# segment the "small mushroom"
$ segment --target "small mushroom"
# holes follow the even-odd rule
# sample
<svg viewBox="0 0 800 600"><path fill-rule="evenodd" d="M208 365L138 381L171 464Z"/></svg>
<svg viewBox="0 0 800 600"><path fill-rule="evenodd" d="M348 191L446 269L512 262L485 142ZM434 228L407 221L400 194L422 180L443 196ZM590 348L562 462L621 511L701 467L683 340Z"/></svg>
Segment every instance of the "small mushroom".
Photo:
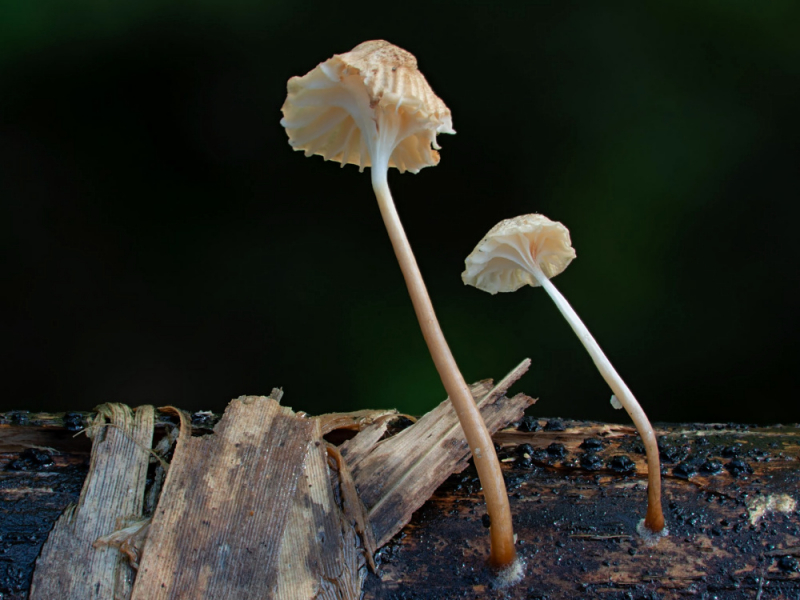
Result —
<svg viewBox="0 0 800 600"><path fill-rule="evenodd" d="M286 129L291 147L308 155L317 154L328 160L370 168L373 187L383 219L405 280L425 339L443 384L453 404L471 450L482 485L491 522L491 564L500 570L521 571L516 555L509 503L499 461L490 435L444 337L389 190L387 176L389 167L415 172L439 162L437 133L454 133L450 109L436 96L420 71L412 54L384 40L363 42L351 51L328 59L304 76L290 78L281 123Z"/></svg>
<svg viewBox="0 0 800 600"><path fill-rule="evenodd" d="M490 230L465 261L466 269L461 275L464 283L493 294L500 292L512 292L526 285L543 287L555 303L589 353L601 374L612 390L617 400L626 410L632 419L644 443L648 465L648 505L643 527L653 533L663 533L665 524L661 503L661 487L659 453L655 433L645 413L628 387L614 368L589 331L561 293L555 287L549 280L564 271L576 255L571 243L569 232L566 227L539 214L529 214L502 221Z"/></svg>

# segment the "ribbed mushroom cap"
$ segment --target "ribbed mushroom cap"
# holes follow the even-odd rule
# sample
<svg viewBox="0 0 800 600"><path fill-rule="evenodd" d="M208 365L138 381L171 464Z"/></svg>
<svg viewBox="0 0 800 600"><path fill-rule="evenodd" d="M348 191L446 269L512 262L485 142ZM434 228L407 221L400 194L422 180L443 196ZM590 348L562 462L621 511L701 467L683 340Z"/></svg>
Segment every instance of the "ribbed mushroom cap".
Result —
<svg viewBox="0 0 800 600"><path fill-rule="evenodd" d="M489 231L465 261L466 269L461 275L464 283L493 294L500 292L512 292L526 285L539 286L531 271L532 265L537 265L548 279L560 274L577 255L572 247L568 229L559 222L555 222L540 214L529 214L501 221Z"/></svg>
<svg viewBox="0 0 800 600"><path fill-rule="evenodd" d="M435 93L417 67L416 58L408 52L383 40L363 42L348 53L333 56L302 77L294 77L289 80L287 98L282 108L284 116L280 123L287 129L290 145L308 156L315 154L341 163L358 165L361 170L382 160L403 172L407 170L417 173L423 167L436 165L439 161L437 133L453 133L451 112Z"/></svg>

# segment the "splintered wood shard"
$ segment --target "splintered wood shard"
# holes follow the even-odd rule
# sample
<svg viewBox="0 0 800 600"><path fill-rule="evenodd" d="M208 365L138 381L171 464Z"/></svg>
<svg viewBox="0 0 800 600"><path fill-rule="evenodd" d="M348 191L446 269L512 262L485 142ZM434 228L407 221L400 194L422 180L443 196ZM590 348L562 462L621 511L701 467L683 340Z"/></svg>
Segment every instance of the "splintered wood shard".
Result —
<svg viewBox="0 0 800 600"><path fill-rule="evenodd" d="M366 575L366 558L356 526L357 517L349 513L349 506L336 504L342 484L330 475L326 444L315 442L311 451L307 455L303 478L298 488L283 535L281 551L277 566L277 584L274 588L274 595L256 596L281 600L358 598ZM313 423L319 433L319 420ZM358 504L358 510L363 512L363 507Z"/></svg>
<svg viewBox="0 0 800 600"><path fill-rule="evenodd" d="M365 571L365 556L358 548L358 536L341 517L332 486L319 421L296 414L271 398L250 396L232 401L212 436L180 439L150 528L132 598L146 600L165 598L278 598L347 597L348 590L359 590Z"/></svg>
<svg viewBox="0 0 800 600"><path fill-rule="evenodd" d="M358 440L362 435L374 440L376 430L385 429L386 424L379 420L342 445L342 454L350 465L361 500L367 509L377 546L382 547L409 521L412 515L452 473L462 471L468 464L470 452L455 411L449 400L445 401L422 417L412 426L368 449ZM508 399L504 393L529 369L530 361L526 359L493 388L491 380L485 380L469 387L491 434L522 417L525 409L536 401L522 393Z"/></svg>
<svg viewBox="0 0 800 600"><path fill-rule="evenodd" d="M106 546L95 547L95 541L141 518L147 472L154 428L154 410L152 406L139 407L134 413L126 406L119 404L107 404L98 408L97 416L87 432L93 439L90 468L77 505L69 508L57 521L37 561L29 597L33 599L74 598L103 600L129 597L134 573L117 548Z"/></svg>
<svg viewBox="0 0 800 600"><path fill-rule="evenodd" d="M449 475L466 467L470 452L449 400L394 437L389 436L389 423L403 416L388 410L309 416L279 405L280 390L267 397L245 396L232 400L212 434L193 438L188 416L173 407L160 410L179 416L180 425L173 457L162 484L151 486L147 499L160 492L149 524L141 519L149 448L152 444L153 407L137 408L136 426L148 431L149 438L128 423L131 412L127 407L112 405L105 439L117 445L105 447L96 441L92 464L113 465L113 469L92 468L79 508L62 516L37 565L32 598L102 598L152 600L186 598L225 599L330 600L360 597L368 569L376 570L372 555L409 521L411 516ZM491 432L519 419L533 400L521 394L507 399L504 392L529 368L526 360L495 387L487 380L470 388ZM353 438L338 447L327 441L341 430ZM174 438L174 431L158 444L163 453ZM140 559L136 576L125 561Z"/></svg>
<svg viewBox="0 0 800 600"><path fill-rule="evenodd" d="M338 457L338 450L321 440L321 420L313 419L315 427L315 440L308 453L304 477L300 484L285 532L278 565L279 575L274 597L281 600L359 598L366 574L366 563L375 568L372 558L374 547L371 536L365 529L366 515L346 467Z"/></svg>

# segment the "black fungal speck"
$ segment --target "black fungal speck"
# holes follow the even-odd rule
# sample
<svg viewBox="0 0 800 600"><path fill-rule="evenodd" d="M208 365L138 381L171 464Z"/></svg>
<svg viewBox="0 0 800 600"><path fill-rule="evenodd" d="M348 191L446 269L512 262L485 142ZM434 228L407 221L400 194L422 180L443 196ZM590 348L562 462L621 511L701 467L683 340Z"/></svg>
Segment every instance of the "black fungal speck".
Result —
<svg viewBox="0 0 800 600"><path fill-rule="evenodd" d="M515 468L528 470L529 469L533 469L536 467L530 457L518 457L514 462Z"/></svg>
<svg viewBox="0 0 800 600"><path fill-rule="evenodd" d="M733 445L724 447L720 453L722 457L727 458L731 458L737 456L741 453L741 444L738 443Z"/></svg>
<svg viewBox="0 0 800 600"><path fill-rule="evenodd" d="M54 463L52 457L49 452L35 448L27 448L21 455L21 459L31 461L35 466L40 467L50 466Z"/></svg>
<svg viewBox="0 0 800 600"><path fill-rule="evenodd" d="M782 556L778 561L778 566L781 570L789 572L796 572L800 571L800 566L797 559L792 556Z"/></svg>
<svg viewBox="0 0 800 600"><path fill-rule="evenodd" d="M580 444L580 448L588 452L596 452L602 450L604 446L603 442L597 438L591 437L586 439Z"/></svg>
<svg viewBox="0 0 800 600"><path fill-rule="evenodd" d="M662 462L668 464L673 464L678 463L686 458L688 454L688 449L681 446L669 445L661 439L658 443L659 455Z"/></svg>
<svg viewBox="0 0 800 600"><path fill-rule="evenodd" d="M719 461L711 460L706 460L701 464L700 468L700 472L704 475L715 475L721 473L723 469L723 465Z"/></svg>
<svg viewBox="0 0 800 600"><path fill-rule="evenodd" d="M514 462L515 468L524 469L530 469L535 468L532 458L534 454L534 448L529 444L522 444L517 446L515 451L517 456Z"/></svg>
<svg viewBox="0 0 800 600"><path fill-rule="evenodd" d="M54 462L50 453L36 448L28 448L21 453L19 457L7 465L7 470L14 471L36 471L53 465Z"/></svg>
<svg viewBox="0 0 800 600"><path fill-rule="evenodd" d="M25 410L20 410L7 413L7 417L10 419L11 423L18 425L25 425L29 423L29 412Z"/></svg>
<svg viewBox="0 0 800 600"><path fill-rule="evenodd" d="M725 467L733 477L737 477L748 474L752 474L754 472L752 467L744 461L740 459L735 459L724 465Z"/></svg>
<svg viewBox="0 0 800 600"><path fill-rule="evenodd" d="M517 428L519 431L526 432L535 432L540 431L542 427L538 420L531 416L525 416L520 422Z"/></svg>
<svg viewBox="0 0 800 600"><path fill-rule="evenodd" d="M618 473L627 474L635 472L636 466L633 460L624 455L614 456L609 462L608 465L610 469Z"/></svg>
<svg viewBox="0 0 800 600"><path fill-rule="evenodd" d="M673 475L679 478L684 479L688 479L692 476L697 473L697 466L693 463L684 461L679 464L673 468Z"/></svg>
<svg viewBox="0 0 800 600"><path fill-rule="evenodd" d="M83 419L82 414L75 412L69 412L64 415L63 423L66 430L71 432L75 432L79 431L84 428Z"/></svg>
<svg viewBox="0 0 800 600"><path fill-rule="evenodd" d="M525 443L526 444L521 444L516 447L516 453L518 457L525 457L526 454L530 458L533 454L534 449L531 444Z"/></svg>
<svg viewBox="0 0 800 600"><path fill-rule="evenodd" d="M603 468L603 461L600 457L593 453L584 453L580 458L580 465L583 469L592 471L593 470L598 470Z"/></svg>
<svg viewBox="0 0 800 600"><path fill-rule="evenodd" d="M191 418L192 426L196 428L213 428L215 422L215 418L213 413L209 411L201 411L193 413Z"/></svg>
<svg viewBox="0 0 800 600"><path fill-rule="evenodd" d="M566 427L563 421L559 419L551 419L546 422L544 429L546 431L565 431Z"/></svg>
<svg viewBox="0 0 800 600"><path fill-rule="evenodd" d="M550 457L547 450L540 448L535 448L532 453L531 457L534 461L543 462L547 462Z"/></svg>

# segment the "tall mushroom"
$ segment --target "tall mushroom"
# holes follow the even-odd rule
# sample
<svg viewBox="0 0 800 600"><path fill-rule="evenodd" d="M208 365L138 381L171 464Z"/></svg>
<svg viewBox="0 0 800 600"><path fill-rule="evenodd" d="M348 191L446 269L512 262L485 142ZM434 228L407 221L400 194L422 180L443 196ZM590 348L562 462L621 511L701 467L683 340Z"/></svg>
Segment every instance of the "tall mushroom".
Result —
<svg viewBox="0 0 800 600"><path fill-rule="evenodd" d="M512 292L526 285L543 287L555 303L589 353L601 374L632 419L644 443L648 465L648 506L643 525L651 533L665 533L661 499L660 463L656 436L646 415L633 394L614 368L589 331L561 293L555 288L550 279L564 271L576 255L571 243L569 232L565 226L539 214L529 214L502 221L491 229L466 259L466 269L461 276L464 283L493 294L500 292Z"/></svg>
<svg viewBox="0 0 800 600"><path fill-rule="evenodd" d="M290 78L281 124L286 128L290 145L296 150L303 150L307 156L317 154L328 160L370 168L374 192L425 339L442 382L452 402L470 447L483 489L491 524L491 565L500 570L520 571L515 549L509 502L500 466L491 437L444 337L388 187L387 174L390 167L415 173L424 167L437 165L439 159L437 133L453 133L450 109L435 94L417 67L417 61L412 54L385 41L376 40L362 43L349 52L334 56L303 76Z"/></svg>

